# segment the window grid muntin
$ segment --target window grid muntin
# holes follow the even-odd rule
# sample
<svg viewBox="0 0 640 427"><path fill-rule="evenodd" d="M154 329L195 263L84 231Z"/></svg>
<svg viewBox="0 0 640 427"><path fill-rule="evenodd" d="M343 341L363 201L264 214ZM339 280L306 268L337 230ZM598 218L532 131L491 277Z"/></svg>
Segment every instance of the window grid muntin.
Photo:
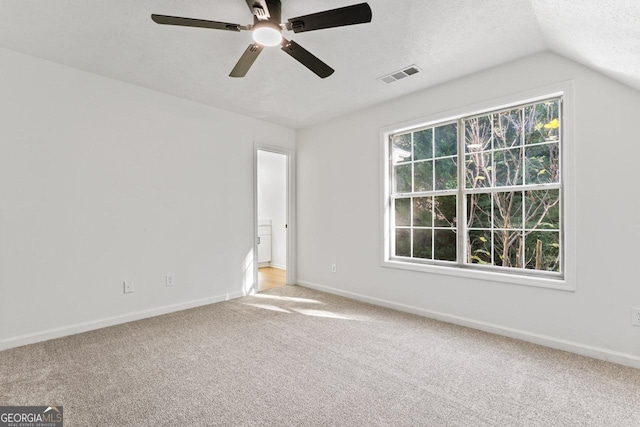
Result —
<svg viewBox="0 0 640 427"><path fill-rule="evenodd" d="M433 264L454 264L462 268L476 268L501 271L519 275L533 275L537 277L564 277L564 253L565 249L563 219L564 206L562 133L563 127L563 99L561 95L515 105L507 108L461 117L455 120L442 121L425 126L404 130L398 134L411 133L411 162L402 162L412 164L412 190L415 189L415 164L424 161L432 161L432 187L434 191L403 193L393 193L394 186L390 192L390 200L406 197L411 197L411 215L413 215L413 198L440 195L456 195L456 228L445 227L440 229L452 230L459 235L456 239L457 251L457 261L429 260L422 258L413 258L413 229L422 228L413 226L413 216L411 222L411 258L396 256L392 247L391 259L407 259L411 262ZM494 198L496 193L507 193L513 191L522 191L522 227L508 230L517 230L522 236L523 241L521 252L522 267L506 267L495 265L495 234L494 229L495 207ZM491 153L491 170L492 178L491 187L467 188L466 175L466 162L467 156L465 123L471 119L491 116L490 124L491 130L489 148L475 153ZM467 242L469 231L482 229L467 227L467 194L491 193L491 265L482 265L467 262ZM558 229L526 229L526 202L525 191L542 190L558 190ZM558 255L559 271L533 270L526 268L526 231L558 233L559 248ZM558 132L557 138L534 143L527 143L525 121L526 108L547 103L554 102L557 108ZM526 152L528 147L555 145L558 147L557 160L557 182L540 184L526 184L527 174ZM520 171L522 184L509 186L496 186L495 152L520 148ZM495 147L494 117L499 120L501 113L519 111L522 129L520 133L519 144L500 148ZM452 158L457 159L458 173L458 188L454 190L435 190L435 159ZM435 128L444 126L457 123L457 155L436 157L435 144ZM432 143L432 158L415 160L414 133L433 128L431 135ZM432 232L432 259L435 255L434 240ZM439 227L430 227L434 231ZM432 214L432 225L435 220ZM395 166L391 160L391 167ZM461 225L460 218L464 218Z"/></svg>

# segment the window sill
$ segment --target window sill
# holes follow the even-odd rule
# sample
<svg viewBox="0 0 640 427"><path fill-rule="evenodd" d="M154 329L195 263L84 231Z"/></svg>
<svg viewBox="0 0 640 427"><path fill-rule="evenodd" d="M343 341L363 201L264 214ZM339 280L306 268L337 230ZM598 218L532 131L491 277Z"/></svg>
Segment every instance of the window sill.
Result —
<svg viewBox="0 0 640 427"><path fill-rule="evenodd" d="M449 266L419 264L394 260L386 260L381 263L383 267L414 271L435 274L459 277L494 282L499 282L517 285L531 286L564 291L575 291L575 287L570 284L565 278L556 278L527 276L503 273L491 271L486 271Z"/></svg>

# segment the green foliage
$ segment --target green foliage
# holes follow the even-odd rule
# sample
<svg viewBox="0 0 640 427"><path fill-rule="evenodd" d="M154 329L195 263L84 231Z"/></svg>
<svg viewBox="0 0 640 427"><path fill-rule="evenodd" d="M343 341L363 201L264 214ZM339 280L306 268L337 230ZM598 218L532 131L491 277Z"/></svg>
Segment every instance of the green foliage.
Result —
<svg viewBox="0 0 640 427"><path fill-rule="evenodd" d="M455 227L457 210L456 201L456 196L438 196L434 198L434 225L437 227Z"/></svg>
<svg viewBox="0 0 640 427"><path fill-rule="evenodd" d="M411 226L411 198L404 198L402 199L395 199L395 226Z"/></svg>
<svg viewBox="0 0 640 427"><path fill-rule="evenodd" d="M411 255L411 248L410 229L400 229L396 228L395 233L395 253L397 256L410 257Z"/></svg>
<svg viewBox="0 0 640 427"><path fill-rule="evenodd" d="M418 258L427 259L432 259L432 253L433 255L432 246L432 230L428 229L414 229L414 257Z"/></svg>
<svg viewBox="0 0 640 427"><path fill-rule="evenodd" d="M445 190L456 189L458 185L457 182L457 163L455 158L435 159L435 190Z"/></svg>
<svg viewBox="0 0 640 427"><path fill-rule="evenodd" d="M441 126L434 128L435 136L434 149L435 153L435 157L453 156L457 154L457 123Z"/></svg>
<svg viewBox="0 0 640 427"><path fill-rule="evenodd" d="M414 165L414 191L433 191L433 161L430 160L426 161L416 162Z"/></svg>
<svg viewBox="0 0 640 427"><path fill-rule="evenodd" d="M413 134L414 142L414 150L415 160L429 159L433 158L433 128L428 129L419 131Z"/></svg>
<svg viewBox="0 0 640 427"><path fill-rule="evenodd" d="M421 197L413 198L413 202L414 206L413 211L413 226L428 227L432 227L433 213L433 198L429 196L430 197Z"/></svg>
<svg viewBox="0 0 640 427"><path fill-rule="evenodd" d="M436 229L434 232L434 259L449 261L456 261L457 255L456 233L451 230Z"/></svg>

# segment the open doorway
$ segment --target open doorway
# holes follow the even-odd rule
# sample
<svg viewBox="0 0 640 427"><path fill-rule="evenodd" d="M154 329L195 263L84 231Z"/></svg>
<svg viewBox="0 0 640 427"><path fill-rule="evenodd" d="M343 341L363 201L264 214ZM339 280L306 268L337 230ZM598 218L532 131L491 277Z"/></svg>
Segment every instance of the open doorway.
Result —
<svg viewBox="0 0 640 427"><path fill-rule="evenodd" d="M256 146L256 253L256 280L258 292L285 285L293 280L290 271L290 217L291 211L290 188L290 175L291 153L281 150L277 150Z"/></svg>

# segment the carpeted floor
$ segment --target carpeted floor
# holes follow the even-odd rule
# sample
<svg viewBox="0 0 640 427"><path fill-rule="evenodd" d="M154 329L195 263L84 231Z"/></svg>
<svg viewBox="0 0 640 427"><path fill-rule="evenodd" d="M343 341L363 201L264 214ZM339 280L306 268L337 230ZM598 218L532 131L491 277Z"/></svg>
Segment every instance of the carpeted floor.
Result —
<svg viewBox="0 0 640 427"><path fill-rule="evenodd" d="M252 296L0 352L0 405L63 405L66 426L511 426L640 426L640 370L637 370L370 305L300 287L285 286Z"/></svg>

